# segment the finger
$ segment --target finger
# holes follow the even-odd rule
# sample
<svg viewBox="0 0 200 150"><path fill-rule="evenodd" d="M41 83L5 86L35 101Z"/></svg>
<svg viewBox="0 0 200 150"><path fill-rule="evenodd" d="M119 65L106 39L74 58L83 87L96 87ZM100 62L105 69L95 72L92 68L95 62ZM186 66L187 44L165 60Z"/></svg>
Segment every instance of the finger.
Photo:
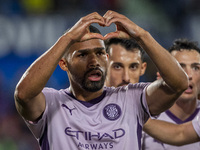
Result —
<svg viewBox="0 0 200 150"><path fill-rule="evenodd" d="M120 19L125 18L125 16L113 11L108 11L103 17L105 21L105 23L108 27L111 23L111 20L115 21L113 20L118 18L118 19L122 18Z"/></svg>
<svg viewBox="0 0 200 150"><path fill-rule="evenodd" d="M83 21L85 18L85 20L98 19L102 21L103 22L104 22L104 18L99 14L97 12L93 12L95 13L92 13L84 17L83 16Z"/></svg>
<svg viewBox="0 0 200 150"><path fill-rule="evenodd" d="M103 17L96 12L92 13L88 15L81 18L68 32L69 33L70 31L71 39L74 41L80 41L83 36L88 33L89 33L88 27L93 23L97 23L101 25L102 26L104 26L105 22Z"/></svg>
<svg viewBox="0 0 200 150"><path fill-rule="evenodd" d="M90 32L89 30L89 26L93 23L103 24L100 20L96 19L91 19L93 20L84 21L80 21L75 24L67 33L69 33L71 37L72 40L75 41L80 41L83 37L84 35Z"/></svg>
<svg viewBox="0 0 200 150"><path fill-rule="evenodd" d="M80 26L84 26L84 28L86 28L90 26L91 24L96 23L100 25L101 26L105 26L104 19L103 21L101 17L101 19L93 17L89 18L87 20L83 20L80 22Z"/></svg>
<svg viewBox="0 0 200 150"><path fill-rule="evenodd" d="M105 35L104 38L104 39L115 38L119 38L119 32L117 31L113 32L111 32Z"/></svg>
<svg viewBox="0 0 200 150"><path fill-rule="evenodd" d="M105 27L105 23L98 23L100 26Z"/></svg>
<svg viewBox="0 0 200 150"><path fill-rule="evenodd" d="M105 21L105 23L108 27L107 22L110 22L108 21L115 17L115 12L110 10L106 12L103 17Z"/></svg>
<svg viewBox="0 0 200 150"><path fill-rule="evenodd" d="M124 23L128 21L124 18L114 17L114 15L111 19L111 17L105 21L105 25L108 26L109 26L113 23L123 26L123 24L126 24Z"/></svg>
<svg viewBox="0 0 200 150"><path fill-rule="evenodd" d="M118 38L118 34L113 32L111 33L109 33L104 36L104 40L112 38Z"/></svg>
<svg viewBox="0 0 200 150"><path fill-rule="evenodd" d="M106 18L114 12L110 10L109 10L102 16L105 18Z"/></svg>
<svg viewBox="0 0 200 150"><path fill-rule="evenodd" d="M104 38L101 34L97 33L88 33L86 34L82 37L80 41L83 41L91 39L99 39L104 40Z"/></svg>
<svg viewBox="0 0 200 150"><path fill-rule="evenodd" d="M114 38L125 38L129 39L130 37L127 33L119 31L115 31L117 32L113 32L106 34L104 37L104 41L105 39Z"/></svg>
<svg viewBox="0 0 200 150"><path fill-rule="evenodd" d="M114 11L108 10L103 16L103 18L108 18L110 16L120 16L118 17L122 16L122 15Z"/></svg>
<svg viewBox="0 0 200 150"><path fill-rule="evenodd" d="M86 16L81 18L76 24L76 25L81 27L81 26L85 29L93 23L97 23L102 25L103 27L104 23L104 18L101 16L96 12L95 12L93 13L92 13Z"/></svg>

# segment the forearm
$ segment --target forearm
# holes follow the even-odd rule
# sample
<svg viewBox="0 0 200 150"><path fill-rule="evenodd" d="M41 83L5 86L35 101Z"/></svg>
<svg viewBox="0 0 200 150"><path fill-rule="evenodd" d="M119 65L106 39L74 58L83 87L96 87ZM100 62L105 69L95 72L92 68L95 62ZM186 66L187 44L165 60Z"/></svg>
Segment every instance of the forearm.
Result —
<svg viewBox="0 0 200 150"><path fill-rule="evenodd" d="M174 124L159 120L149 119L145 124L143 128L144 131L151 136L156 139L164 143L171 144L173 144L177 142L176 139L179 139L176 137L180 137L179 131L181 134L181 131L180 130L176 130L176 127L178 127Z"/></svg>
<svg viewBox="0 0 200 150"><path fill-rule="evenodd" d="M57 66L59 61L66 51L66 50L70 44L71 40L66 36L68 35L64 35L60 38L59 38L57 42L48 50L42 55L34 62L32 64L26 71L23 75L16 87L15 94L17 99L26 100L33 98L39 94L42 90L46 84Z"/></svg>
<svg viewBox="0 0 200 150"><path fill-rule="evenodd" d="M151 59L159 71L163 79L172 90L180 92L186 89L188 85L188 81L187 76L178 63L175 59L175 58L171 56L171 54L158 43L147 31L142 31L138 36L137 38L138 42L143 48Z"/></svg>
<svg viewBox="0 0 200 150"><path fill-rule="evenodd" d="M175 145L179 146L187 144L192 143L199 141L199 139L193 127L191 122L186 123L179 125L164 121L161 120L149 119L145 124L143 128L144 131L151 136L156 139L164 143L170 144L171 145Z"/></svg>
<svg viewBox="0 0 200 150"><path fill-rule="evenodd" d="M193 124L192 126L192 121L185 123L180 125L182 129L181 131L182 135L182 139L180 141L178 138L179 142L178 144L181 145L190 144L195 142L199 142L200 140L199 136L198 135L194 129Z"/></svg>

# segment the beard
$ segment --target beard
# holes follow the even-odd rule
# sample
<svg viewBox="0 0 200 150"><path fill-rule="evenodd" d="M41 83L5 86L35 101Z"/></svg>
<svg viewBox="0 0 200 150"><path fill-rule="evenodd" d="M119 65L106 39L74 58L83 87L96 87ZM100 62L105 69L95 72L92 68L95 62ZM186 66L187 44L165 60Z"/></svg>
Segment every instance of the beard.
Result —
<svg viewBox="0 0 200 150"><path fill-rule="evenodd" d="M89 81L83 80L82 85L81 83L82 88L86 90L86 91L93 92L99 91L103 86L104 85L104 81L105 81L102 77L100 81Z"/></svg>
<svg viewBox="0 0 200 150"><path fill-rule="evenodd" d="M86 72L85 72L83 76L81 77L78 75L74 76L75 81L78 83L79 83L80 87L87 91L92 92L96 92L100 90L104 85L105 80L107 72L107 69L104 74L103 71L99 68L92 68L90 69ZM88 80L88 78L87 77L90 72L94 70L98 70L101 71L101 75L102 75L100 80L98 81L92 81Z"/></svg>

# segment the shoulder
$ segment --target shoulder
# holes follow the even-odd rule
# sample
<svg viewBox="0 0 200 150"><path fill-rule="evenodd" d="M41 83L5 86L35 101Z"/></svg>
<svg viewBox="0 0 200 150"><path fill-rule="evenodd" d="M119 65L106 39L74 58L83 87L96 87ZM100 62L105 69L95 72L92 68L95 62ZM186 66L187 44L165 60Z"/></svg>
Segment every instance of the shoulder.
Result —
<svg viewBox="0 0 200 150"><path fill-rule="evenodd" d="M117 94L118 96L119 94L122 95L120 94L124 95L125 94L126 96L131 95L141 95L141 93L145 92L146 87L151 83L139 83L133 84L131 83L125 86L121 86L116 88L114 87L104 87L105 89L103 90L106 90L107 95Z"/></svg>
<svg viewBox="0 0 200 150"><path fill-rule="evenodd" d="M61 89L59 90L52 88L45 87L42 91L45 96L46 99L65 99L66 97L67 95L68 97L67 93L68 89Z"/></svg>
<svg viewBox="0 0 200 150"><path fill-rule="evenodd" d="M57 94L55 93L60 94L66 94L68 89L62 89L58 90L53 88L45 87L42 91L44 93L46 93L51 94L49 93Z"/></svg>
<svg viewBox="0 0 200 150"><path fill-rule="evenodd" d="M149 82L142 82L140 83L134 83L136 84L129 83L128 85L124 86L116 87L118 88L112 87L104 87L106 91L113 91L117 92L122 91L126 91L132 89L138 90L136 89L140 90L138 89L143 89L149 85L151 83Z"/></svg>
<svg viewBox="0 0 200 150"><path fill-rule="evenodd" d="M132 84L131 83L127 85L129 88L142 89L143 89L149 85L151 83L149 82L142 82L138 83Z"/></svg>
<svg viewBox="0 0 200 150"><path fill-rule="evenodd" d="M200 100L198 98L197 103L197 108L200 108Z"/></svg>

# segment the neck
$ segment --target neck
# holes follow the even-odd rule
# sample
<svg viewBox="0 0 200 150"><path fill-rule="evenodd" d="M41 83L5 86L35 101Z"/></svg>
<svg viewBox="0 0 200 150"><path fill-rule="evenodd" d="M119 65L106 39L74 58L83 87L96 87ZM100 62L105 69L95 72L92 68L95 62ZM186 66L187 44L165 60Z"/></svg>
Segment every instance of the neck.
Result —
<svg viewBox="0 0 200 150"><path fill-rule="evenodd" d="M98 97L102 95L103 91L103 89L102 87L99 91L95 92L90 92L83 89L79 89L77 90L71 86L69 88L70 92L75 96L73 97L77 97L75 98L82 101L89 101Z"/></svg>
<svg viewBox="0 0 200 150"><path fill-rule="evenodd" d="M181 120L183 121L185 120L193 114L196 109L197 103L197 99L196 99L189 101L185 101L177 100L175 104L169 109L173 114Z"/></svg>

